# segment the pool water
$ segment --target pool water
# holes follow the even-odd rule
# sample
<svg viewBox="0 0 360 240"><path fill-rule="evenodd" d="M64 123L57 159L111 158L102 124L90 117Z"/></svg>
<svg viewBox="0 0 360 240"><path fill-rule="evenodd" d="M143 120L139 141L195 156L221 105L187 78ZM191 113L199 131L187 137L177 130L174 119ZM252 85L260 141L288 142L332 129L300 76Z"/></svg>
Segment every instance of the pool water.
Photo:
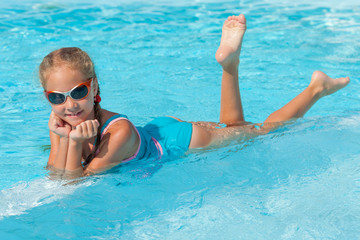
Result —
<svg viewBox="0 0 360 240"><path fill-rule="evenodd" d="M75 2L17 1L0 2L0 239L358 239L360 235L360 98L359 94L360 56L360 4L351 0L325 3L257 0L253 1L169 1L99 1L83 0ZM37 68L45 54L60 47L77 46L87 51L94 60L101 87L103 108L125 114L137 125L143 125L154 117L169 115L192 121L203 120L216 122L219 118L221 69L213 57L220 41L222 23L226 16L244 12L247 18L248 27L243 44L239 77L246 121L261 122L273 111L279 108L306 87L314 70L321 70L333 77L350 76L351 82L347 88L318 102L304 118L294 121L271 133L245 142L235 142L223 148L196 152L177 159L147 160L130 162L107 173L90 177L76 183L51 180L45 167L49 153L42 148L49 143L47 124L50 108L43 95L37 76Z"/></svg>

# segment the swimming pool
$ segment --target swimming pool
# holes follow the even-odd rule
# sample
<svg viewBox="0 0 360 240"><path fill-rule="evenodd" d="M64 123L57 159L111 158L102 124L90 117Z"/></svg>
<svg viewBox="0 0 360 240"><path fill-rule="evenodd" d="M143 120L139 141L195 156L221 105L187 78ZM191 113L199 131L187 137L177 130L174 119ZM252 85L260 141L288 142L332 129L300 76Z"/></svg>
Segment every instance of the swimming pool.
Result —
<svg viewBox="0 0 360 240"><path fill-rule="evenodd" d="M16 1L0 2L0 123L0 239L358 239L360 235L360 149L359 97L360 5L354 1L343 1L339 3L316 4L306 0L296 4L286 1L187 1L126 2L81 0L76 2ZM126 164L108 173L88 178L80 183L67 185L62 182L50 180L44 167L49 153L41 147L49 143L47 125L50 108L44 98L36 74L37 67L47 53L60 47L77 46L87 51L95 62L102 92L102 107L125 114L137 125L143 125L155 116L173 115L186 120L218 121L221 69L213 58L220 39L222 23L228 15L240 13L247 15L248 28L243 45L240 69L240 84L246 120L259 123L294 96L308 84L312 72L318 68L332 76L350 76L352 82L343 90L317 103L304 118L293 122L272 133L244 143L235 143L223 148L190 154L179 159L148 160Z"/></svg>

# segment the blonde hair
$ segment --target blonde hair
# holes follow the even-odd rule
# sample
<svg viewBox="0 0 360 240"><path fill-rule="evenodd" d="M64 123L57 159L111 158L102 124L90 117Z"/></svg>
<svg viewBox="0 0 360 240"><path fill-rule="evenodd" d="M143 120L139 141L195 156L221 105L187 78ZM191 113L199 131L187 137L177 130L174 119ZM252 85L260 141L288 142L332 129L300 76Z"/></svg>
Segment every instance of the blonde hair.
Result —
<svg viewBox="0 0 360 240"><path fill-rule="evenodd" d="M80 71L86 78L86 79L91 78L96 78L96 75L94 65L91 59L87 53L79 48L75 47L71 47L67 48L62 48L54 51L45 56L39 67L39 74L40 82L45 90L47 78L50 72L54 70L59 67L64 66L68 67L71 69Z"/></svg>
<svg viewBox="0 0 360 240"><path fill-rule="evenodd" d="M79 71L84 75L86 79L93 78L93 82L96 82L97 90L97 95L100 95L100 90L95 71L94 64L88 54L84 51L79 48L75 47L70 47L68 48L62 48L54 51L45 56L39 67L39 75L40 81L44 89L46 89L47 78L51 71L53 71L59 67L65 66L71 69ZM100 131L101 129L101 108L99 103L94 101L94 111L95 119L97 119L100 124L97 135L96 140L95 150L86 158L85 164L90 163L99 147L100 143L101 135Z"/></svg>

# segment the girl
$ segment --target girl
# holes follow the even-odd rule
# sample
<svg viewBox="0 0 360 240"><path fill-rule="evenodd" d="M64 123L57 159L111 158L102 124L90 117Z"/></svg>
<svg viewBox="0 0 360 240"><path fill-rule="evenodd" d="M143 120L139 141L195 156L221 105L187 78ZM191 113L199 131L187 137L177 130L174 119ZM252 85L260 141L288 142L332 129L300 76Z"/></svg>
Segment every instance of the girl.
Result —
<svg viewBox="0 0 360 240"><path fill-rule="evenodd" d="M241 136L249 137L267 132L282 121L303 116L317 100L342 88L348 84L350 78L343 78L333 79L319 71L313 73L309 86L301 93L283 107L270 115L259 128L245 122L242 107L238 81L238 69L241 46L246 27L246 18L242 15L229 17L223 25L221 42L216 54L216 59L223 68L221 96L220 122L228 126L221 129L218 124L202 122L185 122L173 117L164 117L155 119L144 127L136 127L123 115L108 111L100 108L100 91L93 63L87 54L78 48L63 48L52 52L43 59L39 69L39 75L46 96L52 107L49 122L51 149L47 167L61 172L79 176L104 171L123 162L148 157L160 157L164 155L180 155L185 153L188 149L209 147L219 143L223 140Z"/></svg>

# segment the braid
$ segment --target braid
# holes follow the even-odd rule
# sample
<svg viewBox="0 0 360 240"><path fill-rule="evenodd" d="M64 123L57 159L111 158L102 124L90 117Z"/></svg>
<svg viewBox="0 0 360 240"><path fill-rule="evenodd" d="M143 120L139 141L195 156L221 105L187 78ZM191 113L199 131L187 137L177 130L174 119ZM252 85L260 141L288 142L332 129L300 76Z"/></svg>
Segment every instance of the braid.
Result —
<svg viewBox="0 0 360 240"><path fill-rule="evenodd" d="M95 156L98 149L99 149L101 137L101 118L102 120L101 108L99 102L94 102L94 111L95 119L98 120L99 124L98 131L97 129L97 134L95 142L95 148L93 152L87 157L84 163L84 165L86 165L90 163L93 159ZM97 95L100 95L100 90L98 86Z"/></svg>

